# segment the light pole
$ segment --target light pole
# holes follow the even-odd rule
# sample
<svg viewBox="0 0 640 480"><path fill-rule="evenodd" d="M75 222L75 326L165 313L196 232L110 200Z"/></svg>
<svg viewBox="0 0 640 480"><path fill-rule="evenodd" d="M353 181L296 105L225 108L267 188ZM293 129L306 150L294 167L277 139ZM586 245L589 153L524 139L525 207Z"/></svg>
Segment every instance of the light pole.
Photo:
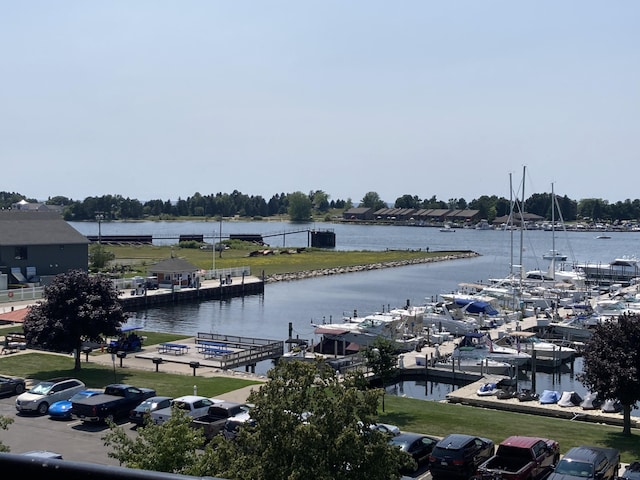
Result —
<svg viewBox="0 0 640 480"><path fill-rule="evenodd" d="M374 374L379 374L382 386L382 412L385 413L385 382L384 373L382 370L382 355L379 348L376 347L371 350L374 357L375 361L373 366Z"/></svg>
<svg viewBox="0 0 640 480"><path fill-rule="evenodd" d="M101 244L101 223L104 218L104 216L102 212L98 212L95 217L98 223L98 242L100 246Z"/></svg>

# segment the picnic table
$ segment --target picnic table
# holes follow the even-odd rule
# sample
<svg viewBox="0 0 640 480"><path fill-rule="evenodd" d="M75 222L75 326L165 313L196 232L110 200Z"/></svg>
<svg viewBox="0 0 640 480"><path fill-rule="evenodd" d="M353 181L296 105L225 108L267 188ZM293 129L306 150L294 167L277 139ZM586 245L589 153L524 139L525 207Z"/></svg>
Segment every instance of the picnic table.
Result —
<svg viewBox="0 0 640 480"><path fill-rule="evenodd" d="M163 343L158 345L158 353L172 353L176 355L183 355L189 352L189 345L170 343Z"/></svg>
<svg viewBox="0 0 640 480"><path fill-rule="evenodd" d="M201 349L201 353L203 353L205 359L211 359L211 358L223 356L227 354L234 353L233 350L226 349L222 348L208 347L207 348Z"/></svg>

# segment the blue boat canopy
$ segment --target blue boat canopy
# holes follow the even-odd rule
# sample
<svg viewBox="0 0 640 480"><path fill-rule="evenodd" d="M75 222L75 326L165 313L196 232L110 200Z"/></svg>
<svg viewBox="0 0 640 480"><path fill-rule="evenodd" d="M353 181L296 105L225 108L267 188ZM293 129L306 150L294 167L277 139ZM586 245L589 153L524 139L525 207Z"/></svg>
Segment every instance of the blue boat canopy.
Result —
<svg viewBox="0 0 640 480"><path fill-rule="evenodd" d="M455 299L455 303L457 306L465 308L466 312L473 314L477 314L481 313L492 316L498 315L500 313L488 302L483 300L479 300L465 299L461 298L459 299Z"/></svg>

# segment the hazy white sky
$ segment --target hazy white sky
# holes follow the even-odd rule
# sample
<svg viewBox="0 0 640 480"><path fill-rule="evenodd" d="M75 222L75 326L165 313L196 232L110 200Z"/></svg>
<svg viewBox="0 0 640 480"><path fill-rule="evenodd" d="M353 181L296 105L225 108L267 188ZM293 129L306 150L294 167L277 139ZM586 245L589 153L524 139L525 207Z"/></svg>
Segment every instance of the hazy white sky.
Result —
<svg viewBox="0 0 640 480"><path fill-rule="evenodd" d="M59 194L75 200L112 193L142 200L185 198L192 195L239 192L271 198L272 194L324 190L333 200L350 198L356 203L371 190L388 203L405 194L444 200L494 195L509 197L509 175L519 183L526 164L525 194L550 192L576 199L600 197L611 202L639 198L640 106L640 2L633 0L439 1L417 0L389 1L368 0L226 1L202 0L2 1L0 12L0 154L3 167L0 189L43 200Z"/></svg>

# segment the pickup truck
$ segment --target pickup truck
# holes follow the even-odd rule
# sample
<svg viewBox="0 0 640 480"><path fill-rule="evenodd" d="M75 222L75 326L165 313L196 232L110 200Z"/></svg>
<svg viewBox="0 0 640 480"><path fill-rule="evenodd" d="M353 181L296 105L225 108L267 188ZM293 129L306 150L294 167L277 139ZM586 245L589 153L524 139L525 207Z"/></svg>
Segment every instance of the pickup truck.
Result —
<svg viewBox="0 0 640 480"><path fill-rule="evenodd" d="M151 412L151 421L156 424L164 424L170 417L174 408L175 408L185 411L187 415L193 418L199 417L207 414L209 407L217 403L223 402L222 400L203 397L196 395L186 395L172 399L171 406Z"/></svg>
<svg viewBox="0 0 640 480"><path fill-rule="evenodd" d="M548 478L550 480L570 480L585 479L614 480L618 478L618 472L620 468L620 453L617 449L591 446L579 446L570 449L560 460L551 474Z"/></svg>
<svg viewBox="0 0 640 480"><path fill-rule="evenodd" d="M111 384L105 388L104 393L76 401L72 402L71 411L73 418L89 423L100 423L108 420L113 421L117 418L125 417L129 415L130 410L146 399L156 395L156 390L148 388L139 388L131 385L123 384Z"/></svg>
<svg viewBox="0 0 640 480"><path fill-rule="evenodd" d="M216 436L221 433L227 420L240 414L247 413L250 409L249 405L243 403L225 401L215 404L209 407L206 415L197 417L192 420L192 426L195 428L201 428L207 441L211 440Z"/></svg>
<svg viewBox="0 0 640 480"><path fill-rule="evenodd" d="M544 478L550 473L559 460L559 444L554 440L536 437L516 436L510 436L498 445L495 455L488 459L478 467L477 474L478 478L500 478L504 480L536 480Z"/></svg>

